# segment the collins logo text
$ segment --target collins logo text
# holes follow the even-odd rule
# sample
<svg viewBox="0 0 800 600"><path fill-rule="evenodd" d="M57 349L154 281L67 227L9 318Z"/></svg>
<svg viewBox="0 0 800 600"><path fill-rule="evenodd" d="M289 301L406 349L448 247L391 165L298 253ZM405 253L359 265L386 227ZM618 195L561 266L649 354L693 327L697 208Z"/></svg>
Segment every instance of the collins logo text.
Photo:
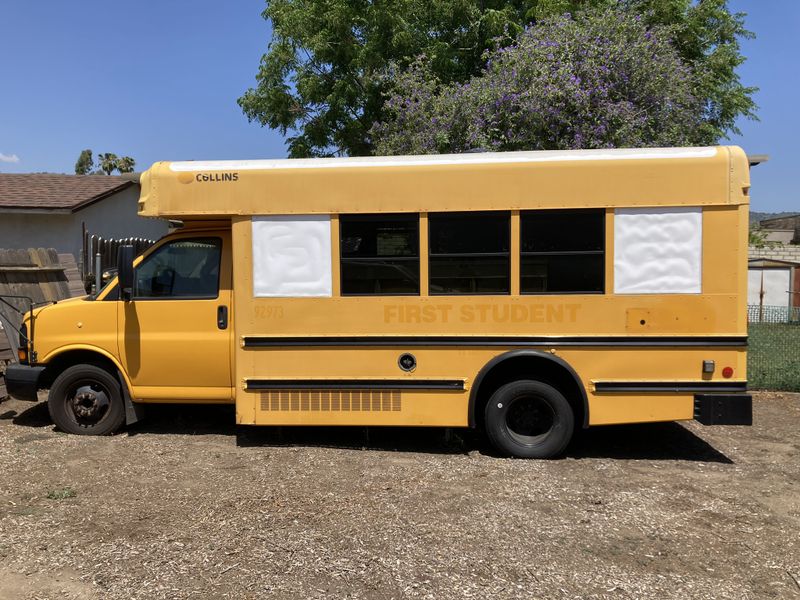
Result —
<svg viewBox="0 0 800 600"><path fill-rule="evenodd" d="M238 181L239 176L238 172L225 172L221 173L197 173L194 179L198 182L219 182Z"/></svg>

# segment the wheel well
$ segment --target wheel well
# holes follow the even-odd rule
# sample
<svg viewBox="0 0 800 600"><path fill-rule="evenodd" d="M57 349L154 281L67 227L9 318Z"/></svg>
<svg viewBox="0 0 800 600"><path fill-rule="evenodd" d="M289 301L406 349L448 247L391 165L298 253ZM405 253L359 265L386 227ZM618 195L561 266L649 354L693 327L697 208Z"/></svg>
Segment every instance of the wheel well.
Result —
<svg viewBox="0 0 800 600"><path fill-rule="evenodd" d="M505 384L515 380L529 379L543 382L556 388L564 395L574 412L576 428L588 426L588 402L585 390L576 373L563 359L539 352L522 350L509 352L490 361L477 376L470 396L470 425L483 429L484 411L485 405L494 392Z"/></svg>
<svg viewBox="0 0 800 600"><path fill-rule="evenodd" d="M88 350L71 350L63 353L57 356L47 363L40 379L40 387L46 389L50 387L55 379L65 370L70 367L80 364L90 364L101 368L107 371L117 379L120 378L115 364L108 358L101 354Z"/></svg>

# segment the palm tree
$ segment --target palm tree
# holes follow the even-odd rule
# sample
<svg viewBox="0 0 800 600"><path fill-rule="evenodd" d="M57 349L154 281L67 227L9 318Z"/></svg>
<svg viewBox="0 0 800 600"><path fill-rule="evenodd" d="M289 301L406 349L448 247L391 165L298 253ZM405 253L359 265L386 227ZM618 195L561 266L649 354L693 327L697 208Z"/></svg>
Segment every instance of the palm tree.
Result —
<svg viewBox="0 0 800 600"><path fill-rule="evenodd" d="M111 153L104 153L98 155L98 162L100 170L106 174L106 175L110 175L114 170L118 168L118 158L115 154Z"/></svg>
<svg viewBox="0 0 800 600"><path fill-rule="evenodd" d="M118 159L116 164L117 170L121 173L129 173L133 172L135 165L135 161L132 157L124 156Z"/></svg>

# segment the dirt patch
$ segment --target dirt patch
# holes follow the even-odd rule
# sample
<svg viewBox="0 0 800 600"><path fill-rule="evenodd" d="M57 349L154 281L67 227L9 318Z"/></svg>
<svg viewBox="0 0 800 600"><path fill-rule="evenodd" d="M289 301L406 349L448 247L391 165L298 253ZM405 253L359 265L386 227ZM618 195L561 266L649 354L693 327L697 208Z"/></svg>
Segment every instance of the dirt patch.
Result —
<svg viewBox="0 0 800 600"><path fill-rule="evenodd" d="M230 407L157 407L143 423L118 436L88 439L55 432L44 405L10 401L0 404L0 598L353 598L800 598L800 394L758 393L753 428L719 427L672 423L598 428L582 433L561 461L526 461L495 458L472 432L418 429L236 428Z"/></svg>

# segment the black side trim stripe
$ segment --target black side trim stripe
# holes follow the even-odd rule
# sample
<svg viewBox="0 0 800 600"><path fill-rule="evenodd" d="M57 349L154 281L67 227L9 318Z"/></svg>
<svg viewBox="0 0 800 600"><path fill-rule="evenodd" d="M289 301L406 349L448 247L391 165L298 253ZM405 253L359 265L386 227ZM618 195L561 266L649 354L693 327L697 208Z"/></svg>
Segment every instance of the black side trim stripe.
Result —
<svg viewBox="0 0 800 600"><path fill-rule="evenodd" d="M427 380L417 379L387 380L383 379L369 380L360 379L354 380L285 380L263 379L247 379L245 386L245 390L379 390L444 390L463 391L465 387L463 380Z"/></svg>
<svg viewBox="0 0 800 600"><path fill-rule="evenodd" d="M747 387L747 382L726 382L710 381L676 382L642 381L610 382L598 381L594 383L596 392L601 393L623 392L628 393L659 393L663 392L680 393L705 392L718 392L722 393L745 392Z"/></svg>
<svg viewBox="0 0 800 600"><path fill-rule="evenodd" d="M336 337L319 336L297 337L263 336L248 335L243 337L243 348L286 347L364 347L407 346L424 347L469 346L536 347L573 346L634 347L743 347L747 345L747 336L718 336L706 337L672 336L605 337L591 336L557 337L459 336L368 336Z"/></svg>

